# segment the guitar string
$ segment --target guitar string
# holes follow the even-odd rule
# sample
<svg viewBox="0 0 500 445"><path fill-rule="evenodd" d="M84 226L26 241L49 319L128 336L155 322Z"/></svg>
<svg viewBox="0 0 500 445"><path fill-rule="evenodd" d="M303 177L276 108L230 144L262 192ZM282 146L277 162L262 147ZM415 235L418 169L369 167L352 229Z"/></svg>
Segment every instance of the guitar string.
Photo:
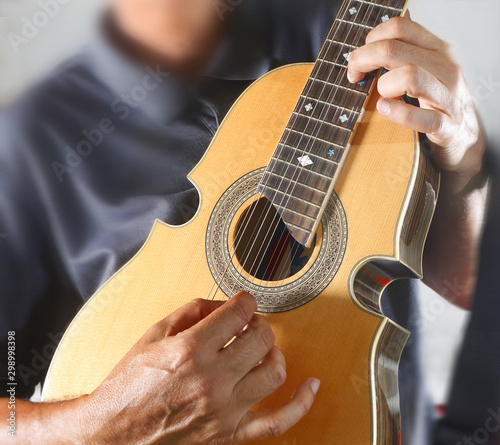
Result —
<svg viewBox="0 0 500 445"><path fill-rule="evenodd" d="M216 294L220 287L220 285L225 278L225 276L230 266L230 264L228 264L222 278L218 284L218 286L214 293L213 300ZM244 232L246 230L250 220L255 210L256 206L254 206L250 215L246 222L245 227L240 233ZM254 230L250 238L256 240L256 237L254 236L256 228L259 227L259 232L260 230L259 223L262 221L258 221L256 225L254 226ZM306 96L308 95L312 88L313 84L312 82L309 86ZM236 246L230 260L232 264L232 262L234 255L237 250L237 246ZM265 215L261 215L260 220L264 220L267 216L268 211ZM243 253L242 258L244 257L249 247L248 244L247 247ZM236 285L236 281L230 294L234 293L234 289ZM320 55L327 43L326 40L320 53ZM262 192L258 194L257 193L256 198L260 195L262 198ZM280 148L280 152L277 157L279 157L283 148ZM252 204L255 204L256 200L255 198ZM230 251L234 246L234 241L232 245ZM240 275L244 267L242 268L239 273ZM299 118L296 116L294 122ZM243 266L245 264L245 261L242 261ZM287 142L289 134L285 140ZM211 293L214 286L212 286ZM238 245L240 240L237 241ZM333 27L335 24L331 26ZM330 35L331 31L329 34ZM267 168L266 171L267 173ZM261 183L262 185L262 180Z"/></svg>
<svg viewBox="0 0 500 445"><path fill-rule="evenodd" d="M323 46L321 53L320 51L320 56L324 55L325 54L330 50L333 42L331 41L326 41L324 47ZM333 37L334 39L337 35L338 29L335 29L332 37L332 32L329 33L328 38L332 39ZM327 76L328 79L331 75L332 71L334 71L335 67L333 65L330 71ZM349 26L348 28L348 32L356 26L355 23ZM347 6L342 12L341 10L341 15L345 14L348 8ZM255 265L255 261L256 261L260 254L260 249L254 261L254 263ZM276 214L271 225L271 227L274 223L276 217L280 217L277 215ZM312 83L309 87L309 91L314 85L314 83ZM236 286L236 282L235 284L231 293L234 293L234 289ZM303 153L304 155L307 149L307 144L306 147ZM326 84L322 84L324 85L323 90L326 89ZM264 214L264 221L267 217L267 213L265 216ZM305 98L307 98L308 94L306 91ZM253 266L248 270L252 271L254 265ZM321 91L320 96L321 97L323 93L323 91ZM286 145L286 138L284 143L281 144ZM239 273L241 274L242 270L243 272L243 266L241 270ZM337 77L340 77L338 76L342 74L340 73L338 73ZM244 266L246 261L246 260L244 260L243 263ZM342 51L342 46L340 46L340 50ZM326 108L326 113L328 112L328 108ZM339 57L341 53L336 55ZM258 223L255 227L259 227ZM252 250L253 246L252 247L251 245L250 250ZM298 250L298 246L296 249L296 253ZM244 252L243 257L245 257L245 253ZM297 117L294 119L298 119L298 115ZM254 243L256 238L252 238L254 239ZM275 193L275 197L277 194L278 193ZM253 283L254 279L253 281L252 279L252 285ZM314 74L312 77L313 77L314 80ZM285 175L286 177L286 173L285 171ZM318 68L318 66L315 67ZM302 140L302 135L301 138ZM293 175L292 178L293 180ZM271 241L272 237L270 240ZM248 245L247 248L249 247ZM327 46L328 44L328 48Z"/></svg>
<svg viewBox="0 0 500 445"><path fill-rule="evenodd" d="M292 249L292 262L294 261L293 259L296 255L298 251L298 246L296 246L294 254ZM278 257L280 257L283 250L286 246L286 245L282 243ZM365 13L365 15L372 12L372 11L368 9ZM254 261L255 262L260 255L260 251L256 257ZM344 74L340 71L337 75L341 76ZM252 271L255 265L251 265L253 266L248 270ZM355 37L357 38L361 37L358 32L358 35ZM252 285L254 283L255 277L252 281ZM354 110L355 113L358 113L358 110ZM285 270L284 268L282 274L286 271ZM328 112L328 107L326 107L327 109L327 114ZM342 108L346 109L344 107L340 107L338 108ZM279 278L278 281L282 279L283 278ZM308 170L308 175L310 175L309 171ZM379 14L379 18L380 16L382 14ZM331 129L329 133L331 134ZM270 239L270 243L271 241L273 239ZM348 34L350 31L349 29ZM323 109L325 108L324 106ZM260 264L259 267L260 269Z"/></svg>
<svg viewBox="0 0 500 445"><path fill-rule="evenodd" d="M297 253L298 255L299 246L296 246L295 253L291 249L290 262L291 266L295 260ZM278 279L272 281L281 281L287 278L283 275L286 273L286 269L283 269ZM286 244L282 244L279 252L276 256L281 259L284 249L286 248ZM382 9L376 19L375 23L378 23L380 19L380 16L386 11ZM360 35L358 31L354 39L361 39L363 36L363 29ZM324 138L325 140L329 140L333 131L336 131L331 129L330 128L329 135ZM365 20L366 16L372 12L368 9L367 9L363 18L362 22ZM360 109L356 109L352 110L355 114L359 114L362 107ZM306 178L304 182L306 182L310 175L309 169ZM403 10L400 8L400 12L402 15ZM376 80L375 75L372 81ZM384 4L379 6L388 6ZM325 107L329 107L329 105L325 105ZM346 33L349 34L350 30ZM345 70L345 74L348 72ZM344 107L338 107L345 109Z"/></svg>
<svg viewBox="0 0 500 445"><path fill-rule="evenodd" d="M339 73L338 72L336 82L335 80L334 85L338 84L340 82L339 80L343 75L347 73L347 69L340 68ZM295 260L299 250L299 246L296 246L295 253L291 252L290 265L292 265ZM338 129L335 127L329 130L327 135L324 139L329 141L332 136L332 132L338 132ZM282 243L280 250L277 256L279 258L281 258L283 252L286 247L286 243ZM360 26L359 29L356 33L355 38L358 39L362 38L363 31ZM286 273L286 269L283 269L281 274L278 279L272 281L280 281L285 278L284 275ZM368 15L370 15L374 8L370 10L370 6L365 12L362 22L366 17ZM325 104L323 107L323 111L326 109L325 115L325 119L330 106ZM349 114L350 114L349 119L353 117L351 116L358 113L357 110L351 110ZM305 170L307 171L306 178L306 182L311 174L310 170ZM344 107L336 107L340 109L336 111L335 114L341 114L340 108L345 109ZM266 252L269 247L271 240L263 251ZM331 102L333 98L329 97L325 102ZM331 94L335 95L335 90L332 89ZM289 195L292 196L294 190L293 188ZM260 249L256 259L261 255ZM352 29L352 25L349 30L347 36ZM255 275L252 281L252 286L255 279ZM321 118L321 112L320 115L320 119L324 121L326 120ZM344 13L348 10L348 4ZM253 270L254 266L255 268L254 264L250 270ZM341 53L344 51L341 47ZM316 128L319 124L315 125L315 129ZM313 129L313 135L315 130ZM379 16L377 20L378 23ZM346 46L351 46L350 44ZM259 269L261 266L259 264ZM332 71L335 69L334 67ZM295 183L294 186L295 189ZM307 124L306 127L307 129Z"/></svg>
<svg viewBox="0 0 500 445"><path fill-rule="evenodd" d="M240 233L244 233L247 229L249 223L252 218L256 208L255 204L257 200L263 197L262 192L256 194L250 206L255 205L249 215L247 212L247 217L242 230L240 230ZM214 299L216 294L220 287L220 285L224 280L230 266L230 264L228 264L221 279L219 283L214 282L214 284L211 289L209 295L211 294L215 285L218 284L217 288L215 289L214 296L211 298ZM231 264L238 247L240 240L235 239L231 247L229 251L231 251L234 247L234 250L231 256L230 260ZM261 215L261 220L259 220L255 226L250 239L255 239L255 231L259 226L260 221L265 219L266 215ZM313 86L312 82L307 89L306 97L310 92ZM248 255L247 251L249 247L247 244L247 247L242 254L242 258ZM280 152L278 154L278 158L284 148L279 148ZM296 116L292 125L295 123L299 116ZM327 42L326 40L321 50L323 50ZM288 141L288 135L284 142ZM261 181L259 185L263 183ZM235 247L235 241L237 244ZM242 263L245 264L244 260ZM333 27L335 24L331 26Z"/></svg>
<svg viewBox="0 0 500 445"><path fill-rule="evenodd" d="M365 12L365 17L367 13L371 13L374 8L373 5L372 7L367 9ZM337 79L343 75L343 72L339 71L337 75ZM349 27L348 30L347 35L355 25L355 23ZM326 113L328 113L328 107L324 107L322 108L324 109L326 108ZM335 30L334 36L332 37L336 37L336 32L339 30ZM345 13L348 8L344 8L346 9L342 12L345 14ZM329 74L331 76L331 72L336 68L332 68L332 69ZM234 287L233 285L233 293L236 286L236 282ZM331 44L335 42L328 42L331 48ZM296 252L298 251L298 245L295 251ZM258 258L260 254L258 254L256 258ZM249 269L253 271L253 267ZM341 108L346 109L343 107L339 107L337 108ZM275 214L275 219L276 217L280 215L276 215ZM255 276L253 281L252 279L252 284L255 279ZM330 32L329 37L330 39L331 34ZM308 176L310 174L309 170L308 172ZM293 257L295 257L296 253L294 255L293 253ZM337 57L341 55L339 54L338 53ZM355 36L359 38L359 35ZM239 272L241 273L243 269ZM352 112L351 110L350 115ZM320 95L321 98L321 95L323 92ZM242 263L245 264L245 262ZM329 77L328 75L327 78Z"/></svg>
<svg viewBox="0 0 500 445"><path fill-rule="evenodd" d="M337 75L337 79L334 83L339 83L338 79L344 75L347 71L342 68L341 67L338 74ZM371 14L374 8L374 6L372 6L366 9L364 16L366 17L366 15ZM341 109L346 110L346 108L344 107L337 106L337 109L334 115L338 114L342 114L342 113ZM347 26L347 31L346 35L348 35L354 27L355 25L356 27L355 21L353 25L352 23L348 28ZM330 106L325 104L323 107L323 111L325 112L325 118L327 114ZM342 52L342 47L348 46L351 46L344 42L345 46L340 42L339 43L341 53L336 55L339 57ZM352 114L356 114L360 111L356 110L350 110L349 112L350 116L349 119L352 118ZM338 29L334 32L333 36L332 37L330 32L328 39L335 39L336 35L337 35ZM357 32L356 38L358 38L362 36L363 30L358 26L359 27L361 32ZM331 74L335 69L335 65L333 65L333 66L329 73L328 72L327 80L331 75ZM259 252L254 261L254 263L250 269L250 271L252 271L255 264L256 259L260 256L260 249ZM291 255L294 259L298 251L299 246L296 246L295 253ZM326 53L330 50L333 42L329 41L328 43L329 47L325 52ZM339 131L335 128L331 128L329 132L330 137L332 132L333 131ZM349 5L348 4L343 12L341 11L342 14L345 14L348 9ZM326 87L326 83L325 85L322 92L320 93L320 97L322 97L322 95ZM379 18L383 11L382 8L379 12ZM322 48L322 51L320 53L320 58L322 54L325 48ZM307 175L310 176L311 172L307 170ZM308 128L307 127L310 122L310 120L309 119L307 126L306 124L306 129ZM301 140L305 132L305 131L304 131L301 136ZM233 293L234 291L234 287L237 287L235 282L235 286L233 286ZM252 285L254 283L255 277L252 281ZM321 67L318 66L318 72ZM296 187L295 186L298 181L294 184L294 188ZM289 195L289 199L293 195ZM282 251L284 246L282 246L281 250ZM381 5L376 5L381 7L383 6ZM323 61L321 61L321 63L326 63ZM245 264L246 260L242 262ZM270 243L272 239L273 238L270 238ZM354 17L354 20L356 20L356 17ZM326 100L330 102L330 99ZM276 214L273 219L276 218ZM328 139L329 136L325 137ZM320 114L320 119L321 117L321 112ZM315 78L312 79L317 79L317 77ZM317 127L318 123L316 123ZM314 135L314 131L313 129L313 133ZM307 148L303 150L305 151ZM299 174L301 173L299 170ZM307 98L307 94L306 97L304 98ZM275 197L277 194L276 192ZM314 139L313 142L314 144ZM300 140L299 143L300 145ZM255 238L254 241L255 243ZM281 256L281 251L280 253ZM242 272L241 270L240 273ZM215 298L215 293L214 296Z"/></svg>

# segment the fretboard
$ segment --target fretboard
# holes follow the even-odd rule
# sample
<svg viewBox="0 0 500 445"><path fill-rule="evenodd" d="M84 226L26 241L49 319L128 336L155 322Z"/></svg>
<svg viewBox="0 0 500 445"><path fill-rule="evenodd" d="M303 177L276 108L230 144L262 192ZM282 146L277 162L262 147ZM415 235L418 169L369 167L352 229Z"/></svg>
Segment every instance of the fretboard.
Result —
<svg viewBox="0 0 500 445"><path fill-rule="evenodd" d="M343 5L323 46L310 76L274 153L259 186L259 192L273 203L283 219L292 236L303 245L310 245L339 175L357 127L361 119L377 73L369 73L361 83L351 84L347 79L347 66L350 53L363 44L369 31L379 24L393 17L402 15L409 0L387 0L373 1L347 0Z"/></svg>

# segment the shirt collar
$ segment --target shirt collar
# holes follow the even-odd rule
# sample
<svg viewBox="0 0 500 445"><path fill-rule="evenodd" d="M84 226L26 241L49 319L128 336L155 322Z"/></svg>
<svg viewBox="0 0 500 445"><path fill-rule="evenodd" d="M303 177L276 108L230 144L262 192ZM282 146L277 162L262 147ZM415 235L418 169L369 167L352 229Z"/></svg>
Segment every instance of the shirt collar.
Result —
<svg viewBox="0 0 500 445"><path fill-rule="evenodd" d="M158 67L142 66L117 49L108 36L104 25L99 28L97 35L87 48L93 72L115 96L117 101L132 102L132 108L138 108L144 111L148 116L165 123L173 119L183 111L192 97L188 82L177 76L164 74ZM262 2L244 1L222 18L230 20L227 30L212 61L202 77L231 80L254 80L267 72L271 67L269 28L265 26L264 13L254 6ZM151 87L156 84L150 91L144 86Z"/></svg>
<svg viewBox="0 0 500 445"><path fill-rule="evenodd" d="M206 73L208 77L231 80L255 80L270 70L272 66L271 53L271 40L268 8L266 2L252 1L242 1L222 18L230 20L227 31Z"/></svg>

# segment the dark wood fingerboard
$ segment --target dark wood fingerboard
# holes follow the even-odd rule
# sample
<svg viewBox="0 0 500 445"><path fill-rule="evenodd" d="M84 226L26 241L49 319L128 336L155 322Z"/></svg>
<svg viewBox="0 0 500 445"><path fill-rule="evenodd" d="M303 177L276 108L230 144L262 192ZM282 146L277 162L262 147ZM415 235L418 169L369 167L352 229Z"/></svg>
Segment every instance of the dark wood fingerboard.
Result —
<svg viewBox="0 0 500 445"><path fill-rule="evenodd" d="M408 0L390 0L370 1L351 0L345 1L323 46L314 67L259 186L259 192L274 204L293 237L303 245L310 245L339 175L357 126L361 119L377 73L370 73L359 84L351 84L347 79L347 65L351 52L363 44L369 31L382 22L403 14Z"/></svg>

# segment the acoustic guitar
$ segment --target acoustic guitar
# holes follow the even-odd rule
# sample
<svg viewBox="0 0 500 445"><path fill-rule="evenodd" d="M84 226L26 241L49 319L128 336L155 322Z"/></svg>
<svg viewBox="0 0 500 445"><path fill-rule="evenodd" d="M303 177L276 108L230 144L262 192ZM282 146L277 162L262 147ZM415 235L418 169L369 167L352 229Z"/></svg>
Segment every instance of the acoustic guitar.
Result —
<svg viewBox="0 0 500 445"><path fill-rule="evenodd" d="M356 444L397 444L401 439L397 363L410 333L383 315L380 306L381 294L392 281L402 278L422 278L422 251L436 205L440 175L420 146L418 135L391 122L376 112L377 94L372 90L379 73L369 73L363 81L352 85L346 77L349 54L364 43L367 33L378 24L405 12L408 0L347 0L342 7L315 64L295 64L273 70L252 84L234 104L202 159L189 176L200 195L199 211L186 225L173 227L157 220L141 250L103 285L76 316L58 346L43 387L43 401L64 400L92 392L149 327L195 297L224 299L244 289L256 297L259 312L266 314L288 364L286 384L259 405L259 409L275 407L287 400L297 384L310 375L318 377L323 384L309 416L281 437L263 442L267 445Z"/></svg>

